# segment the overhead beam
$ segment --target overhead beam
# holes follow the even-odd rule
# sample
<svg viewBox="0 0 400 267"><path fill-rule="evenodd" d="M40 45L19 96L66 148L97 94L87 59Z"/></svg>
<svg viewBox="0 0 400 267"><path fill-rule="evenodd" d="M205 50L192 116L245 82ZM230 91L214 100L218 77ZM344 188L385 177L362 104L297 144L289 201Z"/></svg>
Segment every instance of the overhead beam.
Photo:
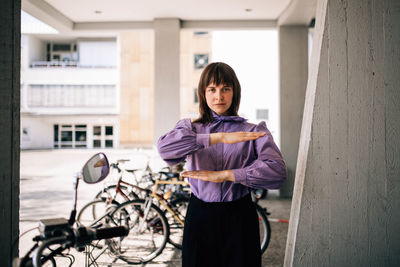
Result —
<svg viewBox="0 0 400 267"><path fill-rule="evenodd" d="M68 18L63 14L43 0L22 0L21 6L22 10L26 12L45 23L52 27L58 31L63 33L68 32L73 30L73 25L74 25L73 21Z"/></svg>
<svg viewBox="0 0 400 267"><path fill-rule="evenodd" d="M313 17L315 19L317 0L292 0L285 10L281 14L278 19L277 24L281 26L286 26L299 25L308 26Z"/></svg>
<svg viewBox="0 0 400 267"><path fill-rule="evenodd" d="M212 30L221 29L245 29L276 28L277 24L277 20L183 20L181 27L184 29L214 29Z"/></svg>
<svg viewBox="0 0 400 267"><path fill-rule="evenodd" d="M125 22L90 22L78 23L74 23L73 28L74 31L119 31L134 30L149 29L153 29L153 21L127 21Z"/></svg>
<svg viewBox="0 0 400 267"><path fill-rule="evenodd" d="M196 20L182 20L181 23L181 29L206 29L204 30L212 29L256 29L275 28L278 23L274 20L202 20L204 21ZM127 21L125 22L96 22L74 23L73 30L76 31L124 31L129 30L152 29L154 28L154 21Z"/></svg>

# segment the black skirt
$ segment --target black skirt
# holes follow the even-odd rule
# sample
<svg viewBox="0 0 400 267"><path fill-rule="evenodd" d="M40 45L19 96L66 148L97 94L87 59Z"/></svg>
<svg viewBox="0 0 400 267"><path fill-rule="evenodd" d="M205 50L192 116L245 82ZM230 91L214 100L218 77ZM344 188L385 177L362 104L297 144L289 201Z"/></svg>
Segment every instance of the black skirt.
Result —
<svg viewBox="0 0 400 267"><path fill-rule="evenodd" d="M210 267L214 266L223 267L261 267L261 255L259 231L258 216L254 205L251 200L250 194L238 200L230 202L205 202L197 198L192 194L189 204L186 216L183 240L182 261L182 267Z"/></svg>

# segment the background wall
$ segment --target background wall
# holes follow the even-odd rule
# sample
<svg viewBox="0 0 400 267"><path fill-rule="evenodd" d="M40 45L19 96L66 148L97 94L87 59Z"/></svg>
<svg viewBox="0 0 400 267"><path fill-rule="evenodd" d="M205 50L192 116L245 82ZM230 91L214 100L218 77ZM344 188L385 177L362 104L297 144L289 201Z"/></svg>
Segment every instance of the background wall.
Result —
<svg viewBox="0 0 400 267"><path fill-rule="evenodd" d="M136 31L121 33L119 37L120 55L120 127L120 145L123 146L147 144L151 145L153 141L154 111L154 32L149 30L147 31Z"/></svg>

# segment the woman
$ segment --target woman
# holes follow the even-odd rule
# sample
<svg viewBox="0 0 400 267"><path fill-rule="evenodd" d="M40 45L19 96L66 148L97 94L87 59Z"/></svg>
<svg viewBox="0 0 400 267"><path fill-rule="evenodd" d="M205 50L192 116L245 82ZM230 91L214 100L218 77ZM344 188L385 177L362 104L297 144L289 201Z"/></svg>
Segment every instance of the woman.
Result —
<svg viewBox="0 0 400 267"><path fill-rule="evenodd" d="M281 154L264 122L257 125L249 123L237 114L239 107L241 95L241 87L233 69L225 63L210 63L201 74L198 89L200 117L193 122L189 119L180 120L173 130L161 137L158 142L158 149L161 156L170 166L186 160L188 171L180 173L184 177L188 177L192 192L186 216L183 240L182 263L183 267L206 266L239 266L244 267L261 266L261 257L258 222L258 218L255 207L251 200L249 188L278 189L286 178L286 168Z"/></svg>

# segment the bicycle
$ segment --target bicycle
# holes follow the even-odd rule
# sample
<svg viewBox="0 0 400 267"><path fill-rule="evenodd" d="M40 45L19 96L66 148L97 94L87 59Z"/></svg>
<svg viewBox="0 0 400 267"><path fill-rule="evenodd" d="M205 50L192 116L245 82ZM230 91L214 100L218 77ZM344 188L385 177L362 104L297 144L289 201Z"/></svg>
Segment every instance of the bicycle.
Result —
<svg viewBox="0 0 400 267"><path fill-rule="evenodd" d="M182 248L181 244L183 235L184 221L186 211L190 197L190 193L179 193L183 191L176 190L179 192L174 194L168 194L170 191L159 194L156 193L160 185L178 185L172 181L163 181L157 180L153 191L147 191L146 195L152 195L152 201L162 199L162 203L161 207L165 207L167 204L171 210L165 209L164 213L168 221L170 228L170 234L168 242L178 249ZM258 202L262 197L262 191L258 190L251 190L253 202L255 203L259 219L260 235L260 244L262 253L265 252L269 244L271 236L271 230L268 218L269 213L266 208L261 207ZM134 185L126 182L121 179L114 188L118 188L124 185L135 187ZM129 200L129 193L125 192L125 190L120 190L116 189L117 194L123 195L126 200ZM185 187L189 185L184 182ZM178 214L178 219L175 215Z"/></svg>
<svg viewBox="0 0 400 267"><path fill-rule="evenodd" d="M123 250L125 255L128 254L128 249L133 251L134 256L130 256L119 255L113 251L116 256L126 262L134 264L143 263L150 261L159 255L165 247L167 241L177 247L181 247L182 237L183 233L184 217L183 211L186 211L188 199L185 194L170 201L167 201L168 197L163 194L157 192L160 185L173 185L188 186L187 182L179 181L164 181L156 180L154 189L141 188L135 185L129 184L137 190L142 191L146 194L146 199L129 199L128 195L120 189L121 182L116 185L116 192L124 197L127 201L121 204L119 204L110 197L106 199L96 199L86 204L81 210L78 215L78 221L84 225L92 225L100 224L105 220L115 220L116 215L129 218L129 227L130 231L129 238L125 238L120 246L119 250ZM165 210L164 212L152 202L158 201ZM172 227L172 232L170 232L170 224ZM173 207L171 203L175 203ZM147 228L144 228L145 224Z"/></svg>
<svg viewBox="0 0 400 267"><path fill-rule="evenodd" d="M124 225L109 221L105 224L91 227L85 227L78 224L75 227L76 219L77 192L79 180L82 179L87 183L96 183L104 179L109 174L109 167L107 157L102 153L98 153L89 159L79 173L75 176L74 187L74 200L73 207L68 220L64 218L44 219L39 221L39 234L32 239L35 243L31 249L21 258L14 259L13 266L26 267L30 266L39 267L43 265L50 266L57 266L55 258L60 257L68 259L70 262L69 267L74 263L74 256L65 251L74 248L81 252L85 251L86 255L85 262L85 266L97 265L96 261L99 256L93 257L92 251L88 248L93 241L99 242L103 240L106 246L111 245L118 240L122 240L128 233L128 228Z"/></svg>
<svg viewBox="0 0 400 267"><path fill-rule="evenodd" d="M160 172L155 173L151 170L148 160L144 170L138 169L130 169L124 168L120 166L121 163L125 163L131 160L121 159L114 163L110 164L111 169L116 171L118 175L117 183L105 186L102 190L98 192L95 196L96 199L101 198L106 198L111 197L118 202L123 202L127 200L126 198L118 198L118 192L116 192L117 185L120 181L119 188L120 190L131 199L145 198L145 195L140 195L142 191L134 189L133 185L138 186L142 188L150 188L154 185L156 180L162 180L179 179L180 176L178 170L180 170L184 167L180 166L181 167L174 166L174 168L168 167L164 167ZM133 177L133 183L125 182L127 181L123 179L126 173L130 173ZM144 172L139 180L137 177L136 172L140 172Z"/></svg>
<svg viewBox="0 0 400 267"><path fill-rule="evenodd" d="M165 205L159 205L158 199L154 194L153 202L163 210L165 215L168 220L170 228L170 236L168 242L177 248L181 249L181 238L183 231L183 223L177 219L175 214L178 214L184 221L184 217L190 196L190 191L189 184L162 183L158 182L155 192L160 189L162 195L161 197L169 202L169 206L174 212L174 214L167 210ZM126 171L134 172L138 170L125 170L119 166L119 163L126 161L124 160L118 160L117 163L110 164L110 166L118 171L119 177L116 184L110 185L104 188L96 194L96 198L104 201L113 202L118 204L129 200L140 199L144 199L153 193L149 191L143 190L143 187L137 185L138 179L133 180L135 184L125 181L123 173ZM146 184L146 189L150 188L150 185L156 186L156 181L165 180L177 180L181 179L178 171L183 169L183 166L173 167L175 168L166 167L156 174L152 172L148 163L142 177L145 177L139 180Z"/></svg>
<svg viewBox="0 0 400 267"><path fill-rule="evenodd" d="M255 189L251 189L252 200L255 205L257 213L259 217L259 228L260 234L261 254L265 252L268 247L271 237L271 229L270 224L268 219L268 215L270 215L266 208L261 207L258 203L261 198L263 198L263 194L262 191Z"/></svg>
<svg viewBox="0 0 400 267"><path fill-rule="evenodd" d="M164 213L169 223L170 233L168 242L178 249L182 248L181 244L183 235L184 221L186 211L190 197L190 193L188 191L176 190L165 191L168 189L167 185L180 185L167 180L176 180L180 177L177 171L182 170L182 166L177 166L174 170L169 167L166 167L167 172L163 171L156 174L150 171L147 165L147 180L155 183L153 191L143 191L143 189L137 186L123 180L121 175L116 184L105 188L95 196L99 198L103 197L103 201L113 199L115 200L118 195L123 197L125 201L132 199L139 199L137 192L138 191L146 192L144 198L151 196L154 203L162 201L160 208L164 208ZM258 203L259 199L263 198L266 194L266 190L260 189L251 189L252 199L255 204L259 219L261 253L265 252L269 244L271 236L271 228L267 217L269 214L266 208L261 207ZM157 176L165 180L162 181L153 179ZM103 194L108 192L108 198L104 198ZM184 183L185 187L189 188L189 183ZM161 193L157 193L157 190L162 187ZM169 210L165 207L169 206Z"/></svg>

